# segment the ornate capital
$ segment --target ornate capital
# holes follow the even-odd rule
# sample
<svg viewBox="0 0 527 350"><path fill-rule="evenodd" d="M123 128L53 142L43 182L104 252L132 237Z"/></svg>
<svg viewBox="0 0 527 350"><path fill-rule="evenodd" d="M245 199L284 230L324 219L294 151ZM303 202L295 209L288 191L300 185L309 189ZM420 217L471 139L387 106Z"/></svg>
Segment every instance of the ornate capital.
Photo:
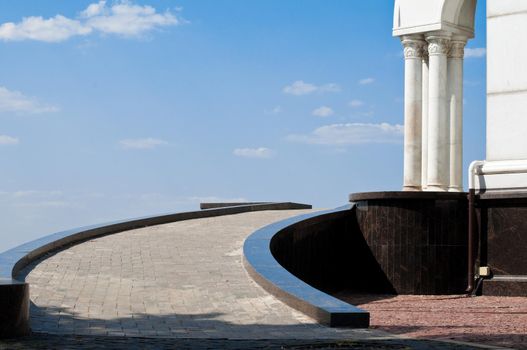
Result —
<svg viewBox="0 0 527 350"><path fill-rule="evenodd" d="M422 54L423 61L429 62L428 61L429 59L428 46L425 41L425 44L423 46L423 56Z"/></svg>
<svg viewBox="0 0 527 350"><path fill-rule="evenodd" d="M450 41L448 38L440 37L429 37L427 38L428 44L428 52L429 56L440 55L446 55L449 53L450 45Z"/></svg>
<svg viewBox="0 0 527 350"><path fill-rule="evenodd" d="M404 55L405 59L412 58L422 58L424 53L423 48L425 47L426 43L423 39L419 38L411 37L403 37L402 40L402 44L404 48Z"/></svg>
<svg viewBox="0 0 527 350"><path fill-rule="evenodd" d="M461 60L464 56L464 48L466 43L465 41L461 41L455 40L457 41L452 41L448 55L449 58L461 58Z"/></svg>

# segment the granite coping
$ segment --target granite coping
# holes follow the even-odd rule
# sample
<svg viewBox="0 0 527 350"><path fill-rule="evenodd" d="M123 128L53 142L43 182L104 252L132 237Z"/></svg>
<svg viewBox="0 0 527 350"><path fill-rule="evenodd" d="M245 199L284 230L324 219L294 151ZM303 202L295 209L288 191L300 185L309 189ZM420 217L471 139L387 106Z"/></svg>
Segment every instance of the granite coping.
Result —
<svg viewBox="0 0 527 350"><path fill-rule="evenodd" d="M350 202L369 200L396 200L400 199L411 200L467 200L467 192L455 192L409 191L383 191L381 192L365 192L353 193L349 195Z"/></svg>
<svg viewBox="0 0 527 350"><path fill-rule="evenodd" d="M325 215L352 210L354 203L331 210L322 211L310 214L301 215L274 223L264 227L251 234L244 243L244 264L250 276L266 290L283 302L315 319L321 323L334 327L342 327L365 328L369 327L369 312L342 301L311 286L298 278L281 266L271 253L270 246L271 241L274 236L289 227L298 225L310 220L323 220Z"/></svg>
<svg viewBox="0 0 527 350"><path fill-rule="evenodd" d="M201 203L200 204L200 209L207 209L220 208L236 206L245 205L265 204L270 202L203 202Z"/></svg>

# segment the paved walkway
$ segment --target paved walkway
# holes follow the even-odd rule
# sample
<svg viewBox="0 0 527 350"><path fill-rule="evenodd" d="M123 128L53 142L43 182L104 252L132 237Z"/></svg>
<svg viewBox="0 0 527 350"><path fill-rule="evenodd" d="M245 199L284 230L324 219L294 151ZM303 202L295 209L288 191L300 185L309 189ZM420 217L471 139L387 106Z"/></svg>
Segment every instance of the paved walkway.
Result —
<svg viewBox="0 0 527 350"><path fill-rule="evenodd" d="M255 284L244 270L242 263L242 246L246 237L258 228L275 221L309 211L290 210L286 211L265 211L185 221L128 231L91 240L62 251L42 261L31 270L26 279L30 284L32 306L31 319L33 331L55 334L67 334L178 338L281 339L358 339L386 336L383 332L371 330L342 330L325 327L282 303Z"/></svg>

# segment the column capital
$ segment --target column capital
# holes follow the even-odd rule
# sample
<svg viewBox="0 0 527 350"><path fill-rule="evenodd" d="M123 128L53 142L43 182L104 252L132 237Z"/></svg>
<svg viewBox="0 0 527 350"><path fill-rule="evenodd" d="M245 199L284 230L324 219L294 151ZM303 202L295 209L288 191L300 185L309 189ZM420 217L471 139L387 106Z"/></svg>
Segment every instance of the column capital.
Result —
<svg viewBox="0 0 527 350"><path fill-rule="evenodd" d="M446 55L449 53L450 45L450 38L441 36L427 36L426 40L428 41L428 52L429 56L440 55Z"/></svg>
<svg viewBox="0 0 527 350"><path fill-rule="evenodd" d="M453 39L450 45L450 49L448 55L449 58L457 58L461 59L464 58L464 48L466 44L467 40L465 39Z"/></svg>
<svg viewBox="0 0 527 350"><path fill-rule="evenodd" d="M419 58L419 59L423 57L423 49L426 45L426 42L422 36L402 36L401 41L404 48L404 55L405 59L414 58Z"/></svg>
<svg viewBox="0 0 527 350"><path fill-rule="evenodd" d="M429 58L428 46L425 41L425 46L424 44L422 51L423 49L422 55L423 61L428 62Z"/></svg>

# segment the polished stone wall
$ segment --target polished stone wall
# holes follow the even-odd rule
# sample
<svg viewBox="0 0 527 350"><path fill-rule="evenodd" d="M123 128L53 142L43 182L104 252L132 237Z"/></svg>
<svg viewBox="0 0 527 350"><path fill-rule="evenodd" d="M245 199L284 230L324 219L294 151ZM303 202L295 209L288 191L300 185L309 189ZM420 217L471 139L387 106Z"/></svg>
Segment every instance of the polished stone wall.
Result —
<svg viewBox="0 0 527 350"><path fill-rule="evenodd" d="M462 294L467 287L467 200L463 193L405 192L381 192L352 195L351 199L357 202L357 224L371 251L395 290L399 294Z"/></svg>
<svg viewBox="0 0 527 350"><path fill-rule="evenodd" d="M509 193L500 195L483 195L479 202L479 209L481 242L480 253L481 265L490 267L492 274L492 278L484 281L482 293L488 295L527 296L527 234L527 198L517 193Z"/></svg>

